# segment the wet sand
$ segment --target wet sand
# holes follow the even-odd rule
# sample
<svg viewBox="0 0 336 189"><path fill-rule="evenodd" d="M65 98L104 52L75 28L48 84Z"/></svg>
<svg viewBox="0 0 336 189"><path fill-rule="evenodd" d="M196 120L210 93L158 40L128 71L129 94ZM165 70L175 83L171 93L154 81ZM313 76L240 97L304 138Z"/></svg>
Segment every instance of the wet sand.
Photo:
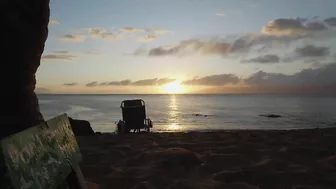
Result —
<svg viewBox="0 0 336 189"><path fill-rule="evenodd" d="M336 189L336 128L331 129L322 129L282 131L218 131L208 132L132 134L120 136L109 134L98 135L90 137L77 137L83 156L81 167L86 180L99 184L100 189L199 189L312 189Z"/></svg>

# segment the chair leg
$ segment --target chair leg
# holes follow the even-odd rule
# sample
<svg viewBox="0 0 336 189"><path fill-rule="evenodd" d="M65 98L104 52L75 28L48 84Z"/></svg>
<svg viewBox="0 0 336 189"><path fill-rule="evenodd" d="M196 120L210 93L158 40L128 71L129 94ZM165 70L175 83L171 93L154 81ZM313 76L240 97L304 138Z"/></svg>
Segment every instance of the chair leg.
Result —
<svg viewBox="0 0 336 189"><path fill-rule="evenodd" d="M87 189L87 187L85 183L85 181L80 168L77 164L76 166L73 167L73 170L67 178L67 182L69 189Z"/></svg>

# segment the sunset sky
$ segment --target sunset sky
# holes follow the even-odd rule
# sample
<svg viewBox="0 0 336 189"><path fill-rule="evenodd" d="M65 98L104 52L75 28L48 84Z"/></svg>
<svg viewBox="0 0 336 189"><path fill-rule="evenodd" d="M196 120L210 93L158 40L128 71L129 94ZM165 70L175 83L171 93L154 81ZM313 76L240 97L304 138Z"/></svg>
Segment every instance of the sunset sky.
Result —
<svg viewBox="0 0 336 189"><path fill-rule="evenodd" d="M204 93L287 92L336 92L336 25L335 0L238 0L234 1L230 0L125 0L121 1L101 0L51 0L50 7L51 11L49 27L49 34L40 66L37 73L37 92L66 93Z"/></svg>

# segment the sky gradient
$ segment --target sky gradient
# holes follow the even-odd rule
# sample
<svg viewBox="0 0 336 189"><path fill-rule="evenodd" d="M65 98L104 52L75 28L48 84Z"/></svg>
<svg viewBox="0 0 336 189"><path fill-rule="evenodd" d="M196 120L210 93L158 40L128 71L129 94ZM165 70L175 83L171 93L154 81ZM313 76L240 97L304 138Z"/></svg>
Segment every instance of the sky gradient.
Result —
<svg viewBox="0 0 336 189"><path fill-rule="evenodd" d="M336 0L286 0L282 1L264 0L239 0L235 1L217 0L174 0L168 1L146 0L127 0L121 1L99 0L95 1L83 0L55 0L50 3L51 13L49 27L49 35L37 74L37 93L165 93L169 92L186 93L302 93L319 92L323 93L336 92L336 15L334 11Z"/></svg>

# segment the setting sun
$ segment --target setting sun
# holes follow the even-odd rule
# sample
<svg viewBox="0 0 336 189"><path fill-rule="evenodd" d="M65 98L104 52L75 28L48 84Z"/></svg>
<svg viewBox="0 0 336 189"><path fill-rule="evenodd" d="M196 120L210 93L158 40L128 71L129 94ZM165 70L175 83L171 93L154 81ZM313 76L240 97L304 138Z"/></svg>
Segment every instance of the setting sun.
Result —
<svg viewBox="0 0 336 189"><path fill-rule="evenodd" d="M181 82L175 81L173 82L172 82L162 86L162 90L164 93L173 94L183 93L184 91L184 87L179 83Z"/></svg>

